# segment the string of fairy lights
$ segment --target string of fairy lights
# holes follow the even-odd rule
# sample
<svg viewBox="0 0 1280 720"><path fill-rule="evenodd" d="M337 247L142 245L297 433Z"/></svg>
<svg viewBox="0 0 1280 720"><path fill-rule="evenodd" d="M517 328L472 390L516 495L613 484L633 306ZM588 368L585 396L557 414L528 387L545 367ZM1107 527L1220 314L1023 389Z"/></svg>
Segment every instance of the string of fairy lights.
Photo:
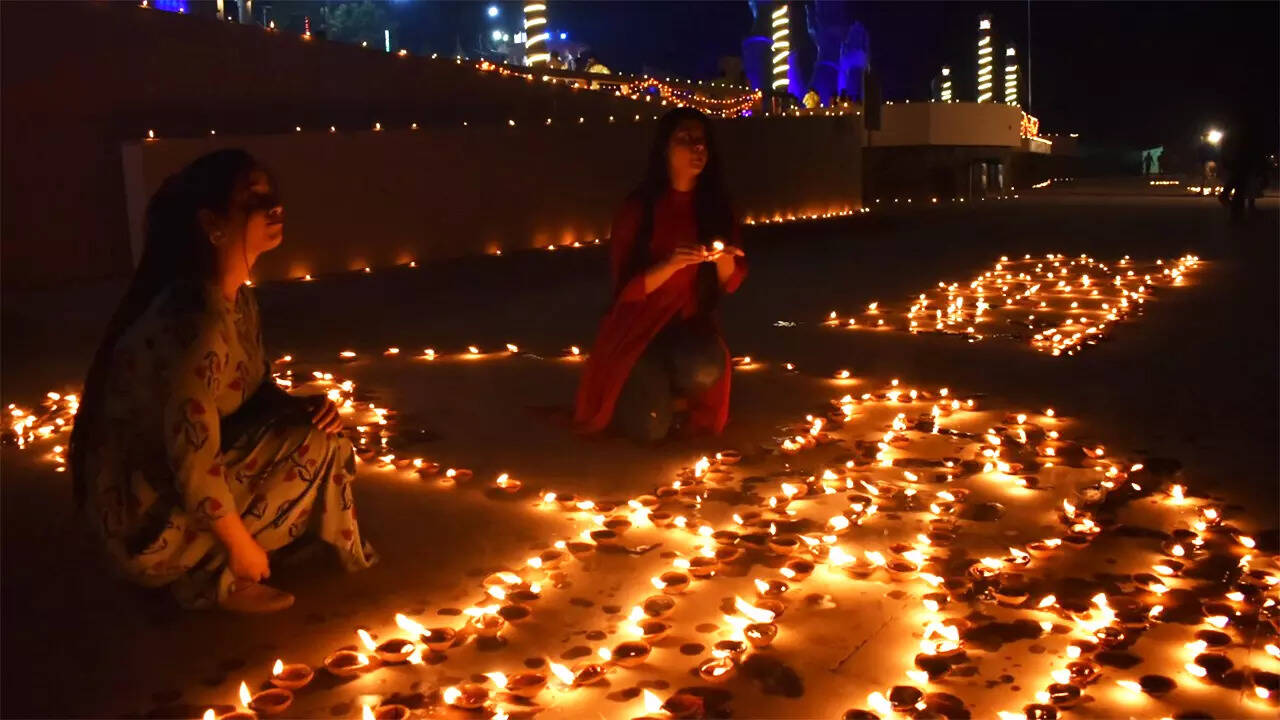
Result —
<svg viewBox="0 0 1280 720"><path fill-rule="evenodd" d="M1185 684L1232 695L1242 685L1254 713L1276 706L1280 651L1276 640L1280 578L1264 565L1275 563L1217 502L1191 496L1183 484L1163 482L1140 462L1119 460L1098 443L1070 441L1063 433L1070 422L1053 411L1002 412L981 408L976 398L892 383L872 392L848 393L790 425L771 456L784 467L747 493L734 468L745 458L733 449L702 458L647 494L614 501L527 487L509 472L479 484L471 471L388 450L396 429L390 409L355 401L356 385L329 372L296 370L293 357L277 360L277 381L291 389L325 393L340 405L363 461L394 477L450 489L482 484L487 490L526 498L535 512L560 513L576 529L540 551L484 578L458 624L432 626L399 612L382 627L356 627L357 649L337 649L319 667L338 677L359 677L393 665L427 669L477 643L515 634L556 589L585 576L598 550L659 542L670 549L655 572L625 614L624 640L602 644L570 667L551 660L532 666L497 668L433 690L425 702L502 718L539 710L538 702L571 705L611 676L624 680L647 665L675 662L661 641L678 628L684 597L713 588L733 595L731 609L721 608L719 638L692 671L706 684L726 683L754 654L803 652L806 646L782 632L782 616L817 612L794 598L821 589L842 600L885 584L909 590L901 604L920 603L903 621L919 639L886 643L878 662L901 665L903 683L851 696L850 720L945 712L966 705L948 679L984 658L973 618L1029 618L1042 643L1055 645L1066 659L1018 679L1029 694L1021 711L999 711L1000 719L1055 719L1092 695L1092 711L1113 714L1136 703L1156 703ZM1052 561L1127 537L1116 518L1121 507L1170 529L1130 552L1130 581L1098 591L1088 583L1053 585ZM275 715L285 711L318 670L279 658L266 675L269 687L254 693L241 681L238 705L207 710L206 719ZM1012 540L972 535L973 518L1000 506L991 497L1026 505L1018 512L1042 514L1061 531ZM1104 654L1142 642L1157 646L1141 677L1114 669L1115 680L1102 683ZM666 698L646 689L637 700L646 717L681 717L700 708L698 696L678 691ZM411 709L387 703L361 707L363 718L407 718ZM46 423L47 417L21 425L50 441L70 425ZM821 467L811 472L788 469L792 459L811 456ZM74 396L49 396L48 403L73 414ZM758 370L760 361L738 358L738 371ZM1195 566L1216 568L1211 589ZM841 448L852 452L826 461L816 457ZM706 503L713 496L742 498L731 503ZM858 383L847 373L837 373L836 384ZM1165 626L1193 640L1169 640Z"/></svg>

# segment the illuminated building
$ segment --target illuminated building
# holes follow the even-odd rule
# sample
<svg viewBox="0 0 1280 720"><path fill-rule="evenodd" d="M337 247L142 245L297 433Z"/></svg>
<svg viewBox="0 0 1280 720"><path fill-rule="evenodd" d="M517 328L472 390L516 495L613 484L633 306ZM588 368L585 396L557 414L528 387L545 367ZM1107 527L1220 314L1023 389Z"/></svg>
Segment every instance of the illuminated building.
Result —
<svg viewBox="0 0 1280 720"><path fill-rule="evenodd" d="M953 89L951 73L951 68L948 66L943 66L941 70L941 80L938 100L944 103L948 103L953 102Z"/></svg>
<svg viewBox="0 0 1280 720"><path fill-rule="evenodd" d="M1016 106L1020 105L1018 97L1018 89L1019 75L1015 48L1012 44L1006 47L1005 57L1006 56L1004 72L1004 104Z"/></svg>
<svg viewBox="0 0 1280 720"><path fill-rule="evenodd" d="M993 101L993 74L992 70L993 58L991 23L991 15L984 14L979 17L979 37L977 45L977 86L976 101L980 103Z"/></svg>
<svg viewBox="0 0 1280 720"><path fill-rule="evenodd" d="M772 77L771 88L776 91L781 87L786 88L789 84L790 33L789 26L789 7L787 3L782 3L771 12L771 25Z"/></svg>
<svg viewBox="0 0 1280 720"><path fill-rule="evenodd" d="M546 4L541 2L533 2L524 5L525 55L525 64L530 65L548 64L550 57L547 47L549 35L546 29Z"/></svg>

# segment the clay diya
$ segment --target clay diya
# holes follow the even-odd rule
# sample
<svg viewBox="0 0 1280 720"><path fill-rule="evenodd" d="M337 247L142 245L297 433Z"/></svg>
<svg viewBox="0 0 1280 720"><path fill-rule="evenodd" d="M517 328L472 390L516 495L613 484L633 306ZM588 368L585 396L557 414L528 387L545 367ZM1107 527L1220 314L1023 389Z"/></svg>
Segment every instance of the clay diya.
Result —
<svg viewBox="0 0 1280 720"><path fill-rule="evenodd" d="M1142 692L1153 697L1161 697L1167 694L1176 688L1176 684L1172 679L1162 675L1143 675L1138 682Z"/></svg>
<svg viewBox="0 0 1280 720"><path fill-rule="evenodd" d="M778 632L778 626L773 623L752 623L747 625L743 629L743 633L747 640L756 649L767 647L773 642Z"/></svg>
<svg viewBox="0 0 1280 720"><path fill-rule="evenodd" d="M538 672L521 672L508 677L505 689L508 693L527 699L531 699L537 696L545 687L548 681L548 675Z"/></svg>
<svg viewBox="0 0 1280 720"><path fill-rule="evenodd" d="M612 662L620 667L631 668L643 664L647 659L651 651L650 647L647 643L639 641L626 641L615 646L611 653Z"/></svg>
<svg viewBox="0 0 1280 720"><path fill-rule="evenodd" d="M592 662L587 662L575 666L573 670L574 678L573 684L578 687L596 684L603 681L607 675L608 671L608 666L603 664Z"/></svg>
<svg viewBox="0 0 1280 720"><path fill-rule="evenodd" d="M886 569L892 581L899 582L909 578L920 569L918 566L904 559L898 558L887 562Z"/></svg>
<svg viewBox="0 0 1280 720"><path fill-rule="evenodd" d="M768 541L768 545L771 551L779 555L787 556L793 553L800 542L793 536L785 536L779 535L770 537Z"/></svg>
<svg viewBox="0 0 1280 720"><path fill-rule="evenodd" d="M797 582L802 581L807 578L813 573L815 566L813 562L802 558L790 558L780 572L789 579Z"/></svg>
<svg viewBox="0 0 1280 720"><path fill-rule="evenodd" d="M372 715L375 720L408 720L411 716L411 711L407 706L396 704L383 704L372 710Z"/></svg>
<svg viewBox="0 0 1280 720"><path fill-rule="evenodd" d="M786 610L786 604L781 600L769 598L762 598L757 600L752 604L755 608L769 612L773 614L774 619L780 618Z"/></svg>
<svg viewBox="0 0 1280 720"><path fill-rule="evenodd" d="M688 588L692 579L689 574L681 571L668 571L663 573L654 581L654 585L669 595L676 595L685 592Z"/></svg>
<svg viewBox="0 0 1280 720"><path fill-rule="evenodd" d="M674 599L666 596L651 596L644 601L641 606L644 613L648 617L657 619L669 616L674 610L676 603Z"/></svg>
<svg viewBox="0 0 1280 720"><path fill-rule="evenodd" d="M1029 720L1057 720L1058 716L1057 708L1052 705L1035 703L1024 706L1023 711L1025 717Z"/></svg>
<svg viewBox="0 0 1280 720"><path fill-rule="evenodd" d="M628 518L621 516L617 516L606 519L603 524L605 529L610 530L620 535L628 530L632 527L632 523Z"/></svg>
<svg viewBox="0 0 1280 720"><path fill-rule="evenodd" d="M564 561L565 553L557 549L548 549L540 553L538 557L541 563L541 568L554 568L560 565Z"/></svg>
<svg viewBox="0 0 1280 720"><path fill-rule="evenodd" d="M532 615L532 609L525 605L514 603L510 603L500 607L497 613L501 618L510 623L516 623L528 620Z"/></svg>
<svg viewBox="0 0 1280 720"><path fill-rule="evenodd" d="M720 562L714 557L699 556L694 558L690 562L689 572L694 578L704 579L712 577L716 574Z"/></svg>
<svg viewBox="0 0 1280 720"><path fill-rule="evenodd" d="M763 598L775 598L783 596L791 587L784 581L775 579L765 580L756 579L754 582L758 595Z"/></svg>
<svg viewBox="0 0 1280 720"><path fill-rule="evenodd" d="M649 513L648 517L651 523L657 527L663 528L670 527L674 522L674 515L667 511L654 511Z"/></svg>
<svg viewBox="0 0 1280 720"><path fill-rule="evenodd" d="M443 627L427 629L426 633L421 636L421 639L432 652L444 652L452 646L456 638L456 631L451 628Z"/></svg>
<svg viewBox="0 0 1280 720"><path fill-rule="evenodd" d="M670 631L672 627L669 623L655 619L647 619L638 623L643 641L649 644L656 643L666 636Z"/></svg>
<svg viewBox="0 0 1280 720"><path fill-rule="evenodd" d="M325 658L324 663L325 669L335 676L345 678L354 677L370 667L371 663L368 656L349 650L340 650Z"/></svg>
<svg viewBox="0 0 1280 720"><path fill-rule="evenodd" d="M743 548L726 546L717 548L715 552L715 559L722 565L728 565L740 559L744 554Z"/></svg>
<svg viewBox="0 0 1280 720"><path fill-rule="evenodd" d="M742 458L741 452L731 449L727 449L716 453L715 459L722 465L734 465L740 462Z"/></svg>
<svg viewBox="0 0 1280 720"><path fill-rule="evenodd" d="M1079 686L1084 687L1100 679L1103 673L1103 669L1101 665L1090 660L1078 660L1069 663L1066 667L1070 675L1070 682Z"/></svg>
<svg viewBox="0 0 1280 720"><path fill-rule="evenodd" d="M1220 681L1233 666L1232 662L1225 654L1214 652L1200 653L1187 667L1188 671L1196 675L1206 682ZM1200 668L1199 672L1192 670L1192 668Z"/></svg>
<svg viewBox="0 0 1280 720"><path fill-rule="evenodd" d="M567 543L566 548L575 558L582 559L591 556L596 552L597 546L595 543L590 543L582 541L572 541Z"/></svg>
<svg viewBox="0 0 1280 720"><path fill-rule="evenodd" d="M674 718L686 718L701 717L704 710L704 704L701 698L691 694L678 692L662 703L661 710Z"/></svg>
<svg viewBox="0 0 1280 720"><path fill-rule="evenodd" d="M591 540L601 547L617 547L621 545L620 537L615 531L607 529L601 529L590 532Z"/></svg>
<svg viewBox="0 0 1280 720"><path fill-rule="evenodd" d="M915 709L915 706L921 701L924 696L923 692L917 688L910 686L900 685L892 688L889 693L888 698L895 711L902 713L906 713Z"/></svg>
<svg viewBox="0 0 1280 720"><path fill-rule="evenodd" d="M492 638L497 637L506 624L506 620L500 615L496 613L482 613L472 617L467 624L475 633L479 638Z"/></svg>
<svg viewBox="0 0 1280 720"><path fill-rule="evenodd" d="M1082 692L1080 688L1072 684L1054 683L1048 686L1047 691L1049 695L1051 703L1058 708L1065 709L1072 707L1079 703L1082 697Z"/></svg>
<svg viewBox="0 0 1280 720"><path fill-rule="evenodd" d="M393 638L378 644L373 650L374 654L384 663L393 664L406 661L415 650L415 645L411 641L399 638Z"/></svg>
<svg viewBox="0 0 1280 720"><path fill-rule="evenodd" d="M270 680L274 686L290 690L297 690L307 685L314 678L314 673L308 665L296 663L287 665L278 659L275 663Z"/></svg>
<svg viewBox="0 0 1280 720"><path fill-rule="evenodd" d="M294 697L292 691L282 688L272 688L254 694L246 706L259 716L273 716L283 712L293 703Z"/></svg>
<svg viewBox="0 0 1280 720"><path fill-rule="evenodd" d="M698 676L705 681L716 683L726 681L736 673L736 662L725 652L722 657L714 657L703 662L697 667Z"/></svg>
<svg viewBox="0 0 1280 720"><path fill-rule="evenodd" d="M442 698L446 704L457 708L470 710L482 707L489 700L489 690L483 685L476 683L463 683L458 686L446 688L442 691Z"/></svg>
<svg viewBox="0 0 1280 720"><path fill-rule="evenodd" d="M739 533L729 530L721 530L713 533L711 537L718 545L727 546L732 546L738 539Z"/></svg>

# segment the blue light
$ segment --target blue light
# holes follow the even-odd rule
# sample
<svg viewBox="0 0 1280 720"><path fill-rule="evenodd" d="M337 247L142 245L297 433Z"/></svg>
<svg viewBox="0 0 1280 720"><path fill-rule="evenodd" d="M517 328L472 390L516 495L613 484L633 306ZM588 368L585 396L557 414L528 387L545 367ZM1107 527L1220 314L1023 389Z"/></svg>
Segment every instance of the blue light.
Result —
<svg viewBox="0 0 1280 720"><path fill-rule="evenodd" d="M490 18L496 18L499 14L499 9L496 5L492 5L487 8L487 13Z"/></svg>
<svg viewBox="0 0 1280 720"><path fill-rule="evenodd" d="M567 32L561 32L559 35L559 39L562 40L567 40L568 34Z"/></svg>

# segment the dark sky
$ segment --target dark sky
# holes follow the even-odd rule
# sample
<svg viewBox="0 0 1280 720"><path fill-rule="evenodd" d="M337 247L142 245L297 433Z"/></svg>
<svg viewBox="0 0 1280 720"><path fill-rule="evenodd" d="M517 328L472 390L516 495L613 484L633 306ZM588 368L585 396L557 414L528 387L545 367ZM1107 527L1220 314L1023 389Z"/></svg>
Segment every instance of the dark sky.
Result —
<svg viewBox="0 0 1280 720"><path fill-rule="evenodd" d="M1027 2L852 2L853 13L870 31L873 67L881 79L886 100L927 100L930 80L942 64L953 65L960 100L972 99L977 17L980 12L992 12L997 47L1014 42L1025 66L1028 48L1031 56L1031 113L1040 117L1043 132L1079 132L1088 142L1150 146L1184 140L1214 123L1229 127L1245 116L1260 124L1274 145L1280 124L1280 3L1066 2L1031 2L1029 31ZM603 61L616 70L637 71L646 66L693 78L713 78L720 55L737 55L752 16L746 0L711 2L577 2L548 0L549 25L591 45ZM428 3L417 0L399 0L393 4L406 38L419 35L427 44L442 45L461 26L474 34L488 25L484 3ZM519 18L521 2L498 3L509 27Z"/></svg>

